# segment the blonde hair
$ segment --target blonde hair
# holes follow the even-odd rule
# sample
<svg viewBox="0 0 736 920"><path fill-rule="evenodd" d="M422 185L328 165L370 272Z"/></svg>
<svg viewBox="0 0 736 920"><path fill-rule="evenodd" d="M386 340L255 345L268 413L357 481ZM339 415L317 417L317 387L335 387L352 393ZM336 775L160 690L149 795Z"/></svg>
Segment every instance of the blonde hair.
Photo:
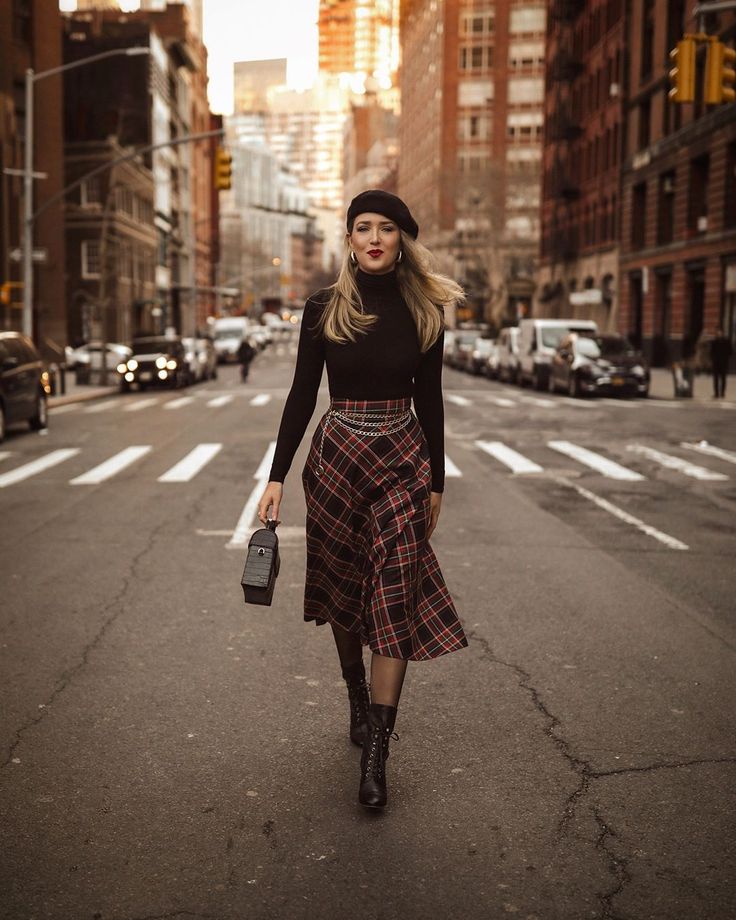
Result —
<svg viewBox="0 0 736 920"><path fill-rule="evenodd" d="M416 326L421 353L425 353L440 336L444 323L441 308L465 301L465 292L454 280L433 270L432 257L427 248L400 229L402 258L395 265L400 292L409 309ZM376 315L364 313L356 278L357 266L350 258L350 243L346 235L342 264L336 282L327 289L330 294L317 326L327 340L340 344L355 342L358 334L365 334L377 320Z"/></svg>

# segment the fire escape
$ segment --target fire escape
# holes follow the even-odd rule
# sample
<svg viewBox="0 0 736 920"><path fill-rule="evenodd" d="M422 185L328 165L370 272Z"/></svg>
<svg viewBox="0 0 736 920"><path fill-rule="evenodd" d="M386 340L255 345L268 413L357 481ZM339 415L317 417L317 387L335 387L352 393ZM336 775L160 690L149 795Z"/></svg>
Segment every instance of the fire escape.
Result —
<svg viewBox="0 0 736 920"><path fill-rule="evenodd" d="M584 67L582 59L575 51L574 33L576 21L585 8L584 0L555 0L550 7L550 16L554 25L552 35L557 38L548 69L548 87L552 101L548 116L548 138L552 143L554 152L550 177L550 195L554 202L550 240L550 255L553 264L566 263L575 259L578 251L578 229L572 218L572 206L580 196L580 159L575 154L575 141L582 135L582 126L573 105L573 84Z"/></svg>

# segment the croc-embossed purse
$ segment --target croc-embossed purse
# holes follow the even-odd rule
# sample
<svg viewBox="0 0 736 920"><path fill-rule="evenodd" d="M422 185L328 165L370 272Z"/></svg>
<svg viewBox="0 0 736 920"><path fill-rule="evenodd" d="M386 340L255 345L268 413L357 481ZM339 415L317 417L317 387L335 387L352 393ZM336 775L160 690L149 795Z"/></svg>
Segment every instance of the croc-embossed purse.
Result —
<svg viewBox="0 0 736 920"><path fill-rule="evenodd" d="M277 536L275 532L277 524L276 520L268 520L265 527L254 531L249 542L245 565L241 581L245 602L260 605L271 605L276 579L279 573L280 561Z"/></svg>

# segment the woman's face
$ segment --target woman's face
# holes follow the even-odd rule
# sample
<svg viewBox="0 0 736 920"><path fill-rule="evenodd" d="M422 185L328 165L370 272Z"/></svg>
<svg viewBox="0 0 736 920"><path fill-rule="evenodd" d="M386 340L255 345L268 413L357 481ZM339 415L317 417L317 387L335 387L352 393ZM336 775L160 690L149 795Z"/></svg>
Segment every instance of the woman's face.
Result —
<svg viewBox="0 0 736 920"><path fill-rule="evenodd" d="M362 213L357 216L354 222L352 231L348 236L351 248L355 253L359 267L367 273L382 274L388 273L394 268L401 244L399 228L395 222L382 215L374 213Z"/></svg>

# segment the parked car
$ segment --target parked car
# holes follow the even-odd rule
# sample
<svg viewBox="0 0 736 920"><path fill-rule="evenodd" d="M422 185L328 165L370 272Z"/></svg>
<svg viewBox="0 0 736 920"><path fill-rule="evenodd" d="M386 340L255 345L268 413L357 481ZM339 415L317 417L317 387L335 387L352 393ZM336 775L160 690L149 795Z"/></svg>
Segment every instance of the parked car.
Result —
<svg viewBox="0 0 736 920"><path fill-rule="evenodd" d="M499 380L510 383L516 383L518 379L519 333L519 326L502 327L498 340L498 366L497 375Z"/></svg>
<svg viewBox="0 0 736 920"><path fill-rule="evenodd" d="M197 347L199 351L199 361L203 368L203 379L206 380L216 379L218 374L217 365L217 355L214 344L211 338L207 337L196 338Z"/></svg>
<svg viewBox="0 0 736 920"><path fill-rule="evenodd" d="M96 370L102 368L102 342L91 342L74 348L66 347L65 352L67 368L74 370L81 366ZM106 347L107 355L107 369L114 369L118 363L126 360L132 354L129 347L120 343L107 343Z"/></svg>
<svg viewBox="0 0 736 920"><path fill-rule="evenodd" d="M23 422L27 422L32 430L46 429L48 423L47 406L47 398L51 390L48 373L44 368L40 354L30 339L16 332L0 332L0 443L4 439L8 426Z"/></svg>
<svg viewBox="0 0 736 920"><path fill-rule="evenodd" d="M471 349L465 353L465 369L470 373L477 375L489 376L488 371L488 363L489 359L496 351L496 344L494 340L481 337L477 337L474 342Z"/></svg>
<svg viewBox="0 0 736 920"><path fill-rule="evenodd" d="M613 334L596 335L577 333L572 333L562 339L550 366L549 390L553 392L562 389L575 397L604 393L614 395L622 394L647 397L649 390L650 372L642 356L624 336Z"/></svg>
<svg viewBox="0 0 736 920"><path fill-rule="evenodd" d="M449 357L454 347L454 339L456 334L456 330L446 329L444 334L443 349L443 363L449 364Z"/></svg>
<svg viewBox="0 0 736 920"><path fill-rule="evenodd" d="M251 324L247 317L235 316L231 317L222 317L215 320L214 327L214 343L217 354L218 362L223 363L236 362L238 350L243 339L250 334Z"/></svg>
<svg viewBox="0 0 736 920"><path fill-rule="evenodd" d="M476 330L455 330L452 347L447 357L447 362L450 366L458 369L462 369L467 366L467 356L472 350L478 334Z"/></svg>
<svg viewBox="0 0 736 920"><path fill-rule="evenodd" d="M149 386L163 386L174 387L185 386L188 382L188 372L184 346L180 337L151 336L138 338L131 343L132 353L126 362L122 362L116 367L120 377L120 384L122 392L128 392L135 383L142 392Z"/></svg>
<svg viewBox="0 0 736 920"><path fill-rule="evenodd" d="M538 390L548 390L550 363L562 339L571 332L584 332L596 334L598 330L595 321L571 319L524 319L520 320L518 383L522 386L528 383Z"/></svg>

